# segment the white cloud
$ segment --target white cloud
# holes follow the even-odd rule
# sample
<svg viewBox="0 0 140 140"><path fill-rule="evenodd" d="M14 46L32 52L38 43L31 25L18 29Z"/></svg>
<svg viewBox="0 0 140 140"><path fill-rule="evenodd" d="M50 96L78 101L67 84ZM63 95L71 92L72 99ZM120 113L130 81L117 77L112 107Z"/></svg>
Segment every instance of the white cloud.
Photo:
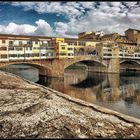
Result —
<svg viewBox="0 0 140 140"><path fill-rule="evenodd" d="M35 34L40 35L46 35L50 36L54 35L54 32L52 28L45 20L40 19L34 23L38 24L37 25L37 27L35 31Z"/></svg>
<svg viewBox="0 0 140 140"><path fill-rule="evenodd" d="M133 6L137 5L137 2L124 2L125 5L129 7L133 7Z"/></svg>
<svg viewBox="0 0 140 140"><path fill-rule="evenodd" d="M73 17L77 17L81 15L82 15L83 11L83 9L84 8L80 7L80 4L76 2L68 2L64 4L63 4L60 2L12 2L13 7L14 6L23 7L23 8L25 11L30 10L34 10L39 13L55 13L65 15L69 18Z"/></svg>
<svg viewBox="0 0 140 140"><path fill-rule="evenodd" d="M54 36L55 34L53 30L49 24L45 21L41 19L40 19L34 23L36 23L36 26L31 25L27 24L22 24L20 25L12 22L10 23L6 26L7 25L3 26L5 25L0 25L0 33L11 34L15 34L30 35L39 35Z"/></svg>
<svg viewBox="0 0 140 140"><path fill-rule="evenodd" d="M93 31L102 30L106 32L107 33L117 32L124 35L124 31L128 28L136 28L140 29L140 23L139 25L140 17L140 5L136 2L99 2L98 6L96 2L64 2L66 3L58 2L12 2L13 7L14 6L18 6L23 7L24 10L34 10L40 14L43 13L55 13L58 15L64 15L69 18L69 22L55 22L54 24L54 28L50 27L52 26L47 23L47 21L40 19L39 20L35 22L35 26L27 24L19 25L15 23L10 23L6 26L0 25L0 32L3 33L28 34L32 34L41 35L51 36L72 37L77 37L78 33L85 31Z"/></svg>
<svg viewBox="0 0 140 140"><path fill-rule="evenodd" d="M36 27L35 27L31 25L26 24L20 25L16 24L12 22L10 23L6 26L2 25L0 25L0 31L1 33L14 34L29 34L35 31Z"/></svg>
<svg viewBox="0 0 140 140"><path fill-rule="evenodd" d="M124 31L128 28L136 28L140 29L140 23L139 25L140 18L140 14L139 16L140 9L139 7L130 9L128 9L120 2L101 2L99 8L93 8L85 15L84 15L78 19L72 19L67 23L61 23L60 25L60 22L55 24L57 32L58 32L64 36L78 36L76 35L80 32L87 31L93 31L102 30L106 32L107 33L117 32L121 34L124 34ZM135 5L134 2L133 5Z"/></svg>

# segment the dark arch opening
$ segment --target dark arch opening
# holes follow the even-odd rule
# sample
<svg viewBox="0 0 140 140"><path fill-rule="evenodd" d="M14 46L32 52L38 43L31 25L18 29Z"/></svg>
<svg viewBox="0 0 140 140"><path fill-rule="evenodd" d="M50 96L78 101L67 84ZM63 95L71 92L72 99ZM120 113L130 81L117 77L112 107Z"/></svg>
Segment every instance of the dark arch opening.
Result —
<svg viewBox="0 0 140 140"><path fill-rule="evenodd" d="M140 66L140 64L136 61L129 60L131 61L126 60L128 61L123 61L119 64L121 65L125 64L134 65Z"/></svg>
<svg viewBox="0 0 140 140"><path fill-rule="evenodd" d="M79 64L83 64L87 66L99 66L106 67L106 64L93 60L81 60L83 61L79 61L72 64L65 68L66 69L72 66L72 65Z"/></svg>
<svg viewBox="0 0 140 140"><path fill-rule="evenodd" d="M130 61L132 60L128 61L129 60L126 61L122 61L120 64L120 71L122 76L125 72L125 75L134 74L139 73L140 71L140 64L136 61Z"/></svg>
<svg viewBox="0 0 140 140"><path fill-rule="evenodd" d="M39 76L40 78L43 74L44 77L44 75L46 76L50 75L51 71L51 70L46 68L46 67L44 68L43 66L35 64L25 63L14 63L16 64L12 63L14 64L10 64L0 68L1 70L15 74L31 81L35 82L39 80Z"/></svg>
<svg viewBox="0 0 140 140"><path fill-rule="evenodd" d="M39 74L42 75L46 75L47 77L48 74L51 75L51 70L45 66L45 67L41 65L37 64L28 63L18 62L20 63L15 63L9 64L3 67L0 68L3 69L10 66L14 65L18 65L16 66L20 65L24 65L31 66L38 69L39 70Z"/></svg>
<svg viewBox="0 0 140 140"><path fill-rule="evenodd" d="M86 71L101 72L106 72L107 71L107 67L106 64L93 60L81 60L83 61L79 61L72 64L65 68L65 71L72 70L82 70Z"/></svg>

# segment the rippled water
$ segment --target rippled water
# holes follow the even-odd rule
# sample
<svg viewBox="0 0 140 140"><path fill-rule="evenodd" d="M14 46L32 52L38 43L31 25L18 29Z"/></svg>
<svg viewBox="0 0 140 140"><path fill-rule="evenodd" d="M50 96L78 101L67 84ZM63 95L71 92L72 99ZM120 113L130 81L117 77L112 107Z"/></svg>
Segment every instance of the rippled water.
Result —
<svg viewBox="0 0 140 140"><path fill-rule="evenodd" d="M127 73L117 74L102 74L90 72L88 72L80 70L67 70L66 69L64 78L50 78L38 75L38 69L28 65L12 65L2 69L13 73L14 73L27 79L40 84L54 89L62 92L71 96L84 100L88 102L97 104L101 106L109 108L113 110L139 118L140 118L140 74L131 73L125 74Z"/></svg>

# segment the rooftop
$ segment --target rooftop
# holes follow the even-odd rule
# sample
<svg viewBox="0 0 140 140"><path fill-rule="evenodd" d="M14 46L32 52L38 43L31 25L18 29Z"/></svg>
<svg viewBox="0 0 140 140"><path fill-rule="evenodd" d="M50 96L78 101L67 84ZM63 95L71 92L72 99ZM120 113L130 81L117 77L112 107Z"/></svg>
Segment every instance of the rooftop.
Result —
<svg viewBox="0 0 140 140"><path fill-rule="evenodd" d="M20 35L6 34L0 34L0 38L11 38L9 37L14 38L14 37L17 38L23 38L36 39L38 38L43 39L50 39L55 37L40 36L36 36L26 35Z"/></svg>
<svg viewBox="0 0 140 140"><path fill-rule="evenodd" d="M134 30L140 32L140 30L131 28L130 28L125 31L125 32L129 30Z"/></svg>

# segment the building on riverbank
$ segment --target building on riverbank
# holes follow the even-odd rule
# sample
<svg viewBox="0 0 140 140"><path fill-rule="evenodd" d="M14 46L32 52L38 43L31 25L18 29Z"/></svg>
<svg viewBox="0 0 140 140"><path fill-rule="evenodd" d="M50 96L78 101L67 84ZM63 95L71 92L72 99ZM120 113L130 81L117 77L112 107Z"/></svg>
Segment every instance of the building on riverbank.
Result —
<svg viewBox="0 0 140 140"><path fill-rule="evenodd" d="M64 38L54 37L38 36L16 35L14 35L0 34L0 61L14 61L25 60L56 59L68 59L66 58L72 59L77 56L89 56L96 55L97 50L99 54L98 44L103 42L109 45L114 42L118 44L120 53L120 57L140 57L139 52L140 54L140 31L138 30L133 29L129 29L125 31L125 36L123 36L117 33L107 34L102 33L104 32L83 32L78 34L78 38ZM111 50L107 55L109 55L105 57L109 57L113 55Z"/></svg>

